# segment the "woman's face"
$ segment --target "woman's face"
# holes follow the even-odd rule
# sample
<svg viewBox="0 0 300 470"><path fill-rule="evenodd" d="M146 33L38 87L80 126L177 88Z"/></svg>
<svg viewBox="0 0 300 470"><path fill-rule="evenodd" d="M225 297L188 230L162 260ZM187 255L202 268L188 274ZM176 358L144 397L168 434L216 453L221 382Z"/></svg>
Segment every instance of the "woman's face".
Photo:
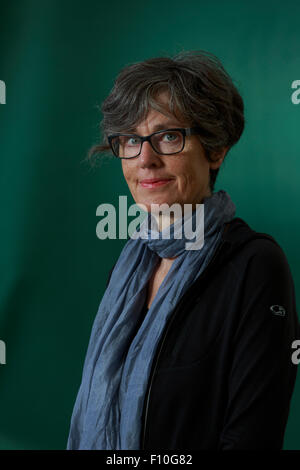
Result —
<svg viewBox="0 0 300 470"><path fill-rule="evenodd" d="M209 184L209 172L210 168L216 169L221 165L227 149L220 154L214 156L214 160L220 159L212 163L206 159L203 148L197 136L193 135L185 137L185 146L181 153L170 155L159 155L152 148L149 142L144 142L141 153L137 158L121 160L123 173L136 204L146 206L147 211L151 211L151 204L161 204L166 203L170 206L174 203L178 203L182 206L188 203L192 204L201 203L204 197L211 195ZM156 131L171 128L178 128L190 127L185 123L178 120L174 117L170 117L150 108L148 115L136 128L134 132L141 136L146 136ZM159 97L161 102L167 105L169 96L163 92ZM154 184L143 182L150 179L161 179L161 182Z"/></svg>

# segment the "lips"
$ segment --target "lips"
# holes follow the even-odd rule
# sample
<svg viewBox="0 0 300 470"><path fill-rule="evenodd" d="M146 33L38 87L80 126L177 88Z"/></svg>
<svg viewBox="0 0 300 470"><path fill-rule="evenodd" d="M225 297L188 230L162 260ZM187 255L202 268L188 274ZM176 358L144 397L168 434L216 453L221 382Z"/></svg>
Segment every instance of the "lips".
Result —
<svg viewBox="0 0 300 470"><path fill-rule="evenodd" d="M172 181L172 178L154 178L150 179L145 179L140 181L141 186L147 188L153 188L155 187L164 185Z"/></svg>

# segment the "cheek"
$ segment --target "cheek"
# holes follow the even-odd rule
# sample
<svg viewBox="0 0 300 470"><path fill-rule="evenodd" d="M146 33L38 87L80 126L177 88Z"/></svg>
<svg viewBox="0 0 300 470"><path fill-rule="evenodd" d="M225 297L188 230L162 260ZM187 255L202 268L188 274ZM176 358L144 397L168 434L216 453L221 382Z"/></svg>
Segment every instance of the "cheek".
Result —
<svg viewBox="0 0 300 470"><path fill-rule="evenodd" d="M128 187L132 195L136 195L136 193L139 189L138 187L138 183L137 172L134 166L127 162L126 162L122 165L123 173L124 177Z"/></svg>
<svg viewBox="0 0 300 470"><path fill-rule="evenodd" d="M178 172L178 176L182 183L182 184L189 185L194 185L198 183L201 179L201 175L203 175L203 168L200 167L199 163L197 164L190 162L192 163L188 165L184 165Z"/></svg>
<svg viewBox="0 0 300 470"><path fill-rule="evenodd" d="M209 179L209 169L208 165L201 163L199 161L195 164L185 169L187 170L181 174L183 175L180 177L182 189L187 192L193 193L202 189L207 186Z"/></svg>
<svg viewBox="0 0 300 470"><path fill-rule="evenodd" d="M122 169L124 177L127 182L128 183L129 183L131 178L130 177L132 173L132 171L130 171L130 167L129 167L128 163L124 162L124 160L122 160Z"/></svg>

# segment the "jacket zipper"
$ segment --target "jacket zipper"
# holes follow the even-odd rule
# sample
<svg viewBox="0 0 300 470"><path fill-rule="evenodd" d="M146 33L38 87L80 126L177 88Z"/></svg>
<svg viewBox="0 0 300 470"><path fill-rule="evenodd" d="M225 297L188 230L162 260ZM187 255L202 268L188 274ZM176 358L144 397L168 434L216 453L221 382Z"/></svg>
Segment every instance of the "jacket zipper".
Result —
<svg viewBox="0 0 300 470"><path fill-rule="evenodd" d="M154 362L154 366L152 365L150 376L150 380L148 389L146 397L146 405L143 424L143 434L142 439L141 450L145 449L144 448L146 433L146 429L148 412L150 397L151 390L155 373L156 371L160 355L168 333L172 324L177 313L180 309L181 305L186 298L189 294L189 293L193 288L193 283L180 300L172 315L171 316L166 328L162 339L160 345L159 349ZM211 266L215 259L217 255L220 251L225 242L224 239L219 245L216 250L213 256L203 272L198 279L197 282L204 277L207 273L207 269Z"/></svg>

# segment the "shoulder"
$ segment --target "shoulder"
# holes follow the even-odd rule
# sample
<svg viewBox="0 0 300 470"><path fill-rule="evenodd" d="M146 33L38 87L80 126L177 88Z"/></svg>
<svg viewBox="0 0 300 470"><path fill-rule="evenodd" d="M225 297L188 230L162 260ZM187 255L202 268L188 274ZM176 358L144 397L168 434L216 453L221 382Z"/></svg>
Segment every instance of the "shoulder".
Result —
<svg viewBox="0 0 300 470"><path fill-rule="evenodd" d="M238 272L243 271L259 280L273 279L285 280L288 282L292 282L291 272L287 258L282 248L274 237L269 234L255 231L242 219L236 218L232 222L226 238L231 244L231 251L232 253L231 260Z"/></svg>
<svg viewBox="0 0 300 470"><path fill-rule="evenodd" d="M295 288L290 268L285 253L277 241L270 235L252 230L246 223L239 223L240 229L236 227L235 242L231 244L231 254L229 261L231 272L234 272L234 288L240 301L237 316L239 324L246 324L249 320L249 332L254 332L258 335L260 330L262 335L266 334L269 338L277 338L279 342L284 340L287 330L291 336L295 335L299 327L296 307ZM233 239L230 235L228 239ZM279 314L284 311L284 315Z"/></svg>

